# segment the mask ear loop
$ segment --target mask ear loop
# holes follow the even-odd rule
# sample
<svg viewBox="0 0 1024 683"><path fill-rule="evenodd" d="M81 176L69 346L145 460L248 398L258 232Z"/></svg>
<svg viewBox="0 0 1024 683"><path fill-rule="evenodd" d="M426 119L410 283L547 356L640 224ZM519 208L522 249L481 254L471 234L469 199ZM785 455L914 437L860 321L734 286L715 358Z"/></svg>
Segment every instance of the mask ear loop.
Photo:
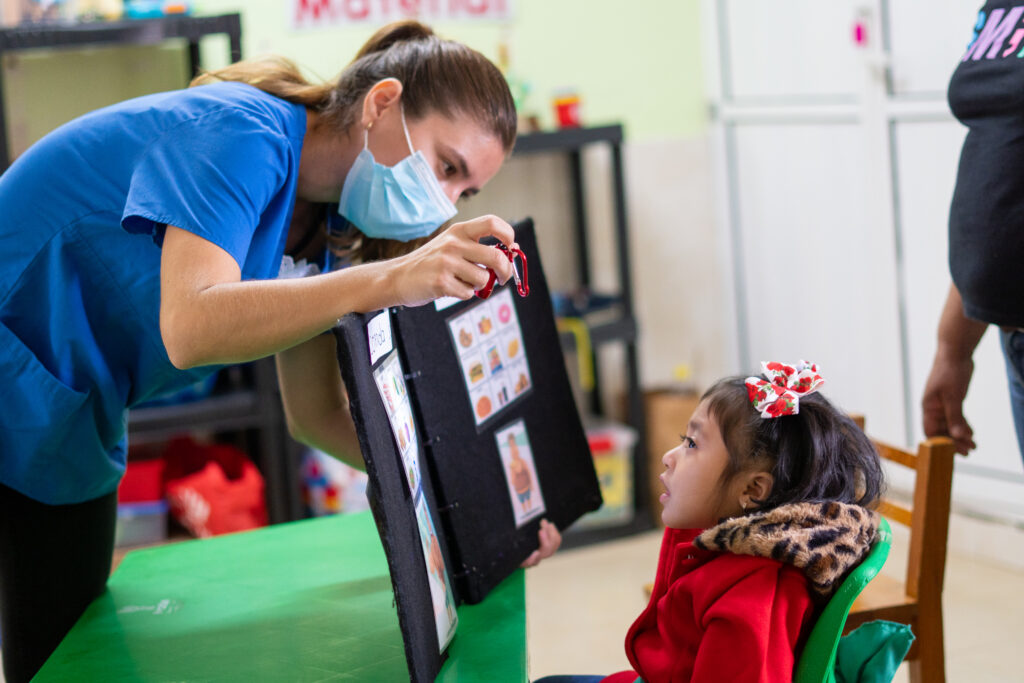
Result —
<svg viewBox="0 0 1024 683"><path fill-rule="evenodd" d="M403 126L403 130L411 155L415 153L408 130L404 113L404 106L400 101L400 109L401 121Z"/></svg>

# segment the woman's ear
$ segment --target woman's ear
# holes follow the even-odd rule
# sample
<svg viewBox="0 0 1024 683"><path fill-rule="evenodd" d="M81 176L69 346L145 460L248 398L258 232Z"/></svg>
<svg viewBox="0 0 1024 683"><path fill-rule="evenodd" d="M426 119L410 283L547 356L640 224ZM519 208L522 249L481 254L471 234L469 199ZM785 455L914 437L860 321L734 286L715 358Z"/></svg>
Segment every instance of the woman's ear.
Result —
<svg viewBox="0 0 1024 683"><path fill-rule="evenodd" d="M769 496L772 490L774 482L772 474L766 471L754 471L741 476L745 479L740 495L740 505L745 510L749 510L756 509L759 505L758 501L763 501Z"/></svg>
<svg viewBox="0 0 1024 683"><path fill-rule="evenodd" d="M362 115L360 121L362 126L367 129L373 126L390 108L399 103L403 89L402 83L397 78L386 78L374 84L369 90L364 98Z"/></svg>

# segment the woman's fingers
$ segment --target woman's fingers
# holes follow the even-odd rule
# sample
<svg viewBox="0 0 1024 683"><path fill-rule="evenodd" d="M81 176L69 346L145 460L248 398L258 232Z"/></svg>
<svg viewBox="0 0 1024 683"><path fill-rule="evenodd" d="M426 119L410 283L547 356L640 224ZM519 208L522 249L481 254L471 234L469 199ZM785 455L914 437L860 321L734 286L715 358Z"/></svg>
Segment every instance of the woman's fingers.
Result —
<svg viewBox="0 0 1024 683"><path fill-rule="evenodd" d="M492 270L502 285L512 277L513 268L506 252L494 246L479 243L482 237L491 236L515 248L514 231L508 223L494 216L486 216L453 225L426 244L402 259L401 264L396 264L401 274L396 284L399 288L399 301L405 305L418 305L442 296L453 296L464 300L473 296L474 292L486 286Z"/></svg>
<svg viewBox="0 0 1024 683"><path fill-rule="evenodd" d="M493 215L487 215L452 225L453 227L461 229L467 237L474 241L479 241L482 237L493 236L507 246L513 245L515 237L513 228L505 221Z"/></svg>

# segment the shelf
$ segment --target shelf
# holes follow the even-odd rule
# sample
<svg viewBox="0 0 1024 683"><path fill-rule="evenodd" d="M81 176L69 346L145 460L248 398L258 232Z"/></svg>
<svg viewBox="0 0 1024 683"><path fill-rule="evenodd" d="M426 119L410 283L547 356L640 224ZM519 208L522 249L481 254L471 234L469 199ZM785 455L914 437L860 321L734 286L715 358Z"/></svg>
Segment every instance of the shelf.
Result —
<svg viewBox="0 0 1024 683"><path fill-rule="evenodd" d="M609 143L617 145L623 141L623 130L620 124L587 128L573 128L554 131L524 134L517 137L513 153L515 155L543 152L574 150L592 143Z"/></svg>
<svg viewBox="0 0 1024 683"><path fill-rule="evenodd" d="M237 40L241 32L240 15L236 13L214 16L196 17L180 15L173 15L157 18L114 21L110 22L50 23L30 24L0 29L0 51L30 49L37 49L102 44L155 44L167 39L180 38L195 41L206 35L224 33ZM240 50L233 49L232 60L240 58Z"/></svg>
<svg viewBox="0 0 1024 683"><path fill-rule="evenodd" d="M136 440L154 441L165 439L185 431L203 430L224 431L258 428L267 421L260 408L260 398L255 390L237 390L231 393L180 404L136 409L129 412L129 436Z"/></svg>
<svg viewBox="0 0 1024 683"><path fill-rule="evenodd" d="M613 342L635 342L637 338L637 324L634 318L625 316L615 319L587 325L590 335L591 346L594 347ZM573 350L576 346L575 336L569 332L560 332L560 339L564 350Z"/></svg>
<svg viewBox="0 0 1024 683"><path fill-rule="evenodd" d="M69 48L93 45L150 45L173 39L187 40L188 71L190 80L198 72L201 59L199 42L202 37L215 34L226 34L229 41L229 60L233 62L241 59L241 19L238 13L198 17L174 15L156 18L106 22L48 23L30 24L0 29L0 56L9 51L40 49ZM3 69L0 69L0 174L6 169L10 161L5 114L6 109L3 99Z"/></svg>

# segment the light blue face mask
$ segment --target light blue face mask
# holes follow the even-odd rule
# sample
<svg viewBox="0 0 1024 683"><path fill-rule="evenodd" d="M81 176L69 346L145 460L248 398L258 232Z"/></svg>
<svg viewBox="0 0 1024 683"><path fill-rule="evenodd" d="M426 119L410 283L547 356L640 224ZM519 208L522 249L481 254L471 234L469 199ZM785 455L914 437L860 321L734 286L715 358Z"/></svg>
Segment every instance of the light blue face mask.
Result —
<svg viewBox="0 0 1024 683"><path fill-rule="evenodd" d="M401 116L403 128L411 154L390 168L376 162L368 147L368 129L365 133L364 148L357 157L345 180L339 202L338 212L368 237L390 239L406 242L429 235L457 213L457 209L444 193L438 180L422 153L413 149L405 121L403 108Z"/></svg>

